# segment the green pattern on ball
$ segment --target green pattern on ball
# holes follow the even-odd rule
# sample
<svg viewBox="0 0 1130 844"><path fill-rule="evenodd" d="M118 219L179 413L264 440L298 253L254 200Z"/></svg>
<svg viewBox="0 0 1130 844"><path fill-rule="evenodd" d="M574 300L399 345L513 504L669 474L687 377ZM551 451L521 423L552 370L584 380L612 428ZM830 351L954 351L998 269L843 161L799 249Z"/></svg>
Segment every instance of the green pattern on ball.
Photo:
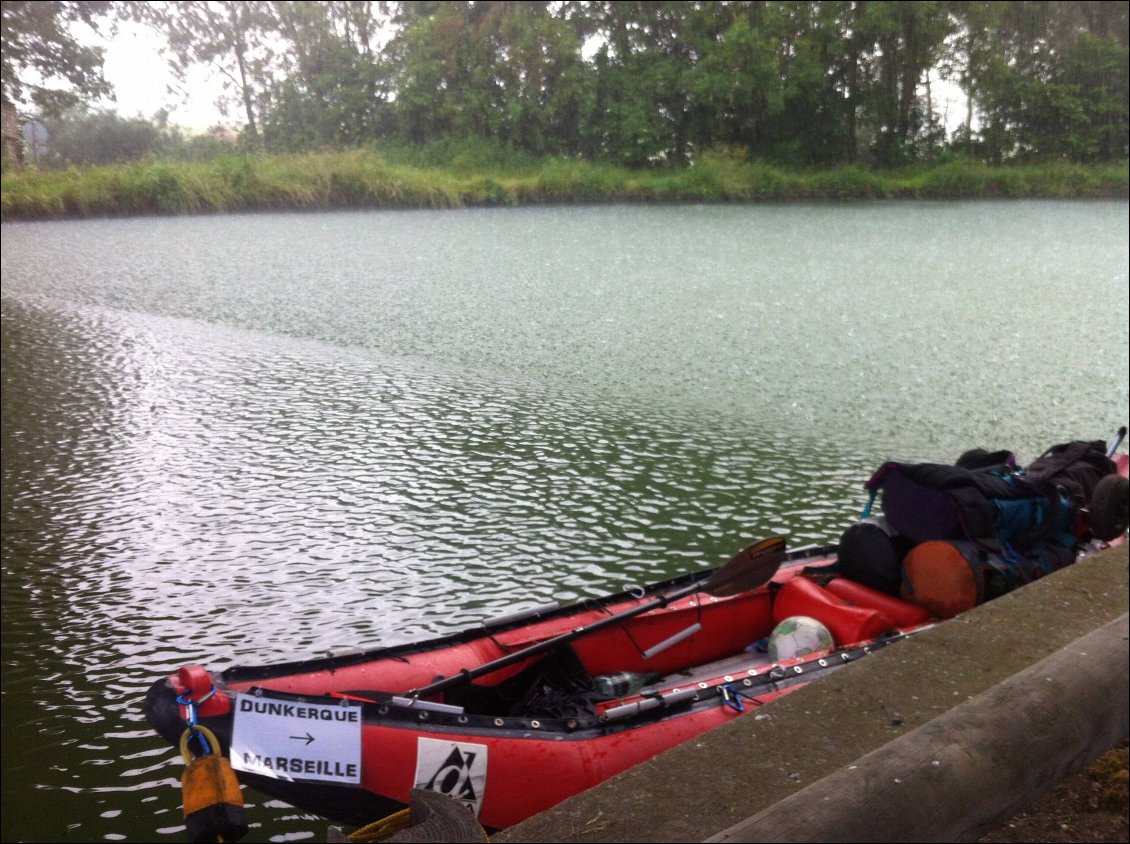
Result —
<svg viewBox="0 0 1130 844"><path fill-rule="evenodd" d="M774 662L803 656L834 648L834 640L827 628L817 620L806 616L792 616L781 621L771 633L769 643L769 656Z"/></svg>

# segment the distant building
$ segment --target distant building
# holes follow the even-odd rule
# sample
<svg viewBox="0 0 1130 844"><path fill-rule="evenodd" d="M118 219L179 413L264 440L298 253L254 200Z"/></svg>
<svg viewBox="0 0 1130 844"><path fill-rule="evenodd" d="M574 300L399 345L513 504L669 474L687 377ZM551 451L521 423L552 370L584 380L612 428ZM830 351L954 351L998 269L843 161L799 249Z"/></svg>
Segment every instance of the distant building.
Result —
<svg viewBox="0 0 1130 844"><path fill-rule="evenodd" d="M2 104L2 152L3 158L23 162L23 142L21 137L19 116L15 104L5 100Z"/></svg>
<svg viewBox="0 0 1130 844"><path fill-rule="evenodd" d="M204 136L233 147L238 146L240 139L240 135L238 131L229 126L218 124L209 128L204 134Z"/></svg>

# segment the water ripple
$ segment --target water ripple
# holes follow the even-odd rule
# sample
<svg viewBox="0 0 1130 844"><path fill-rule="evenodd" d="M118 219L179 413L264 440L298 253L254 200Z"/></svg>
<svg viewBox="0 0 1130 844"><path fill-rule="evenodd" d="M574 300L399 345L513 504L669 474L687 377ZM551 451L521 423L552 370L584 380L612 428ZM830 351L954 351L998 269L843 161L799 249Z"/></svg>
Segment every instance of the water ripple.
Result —
<svg viewBox="0 0 1130 844"><path fill-rule="evenodd" d="M795 546L833 537L862 507L861 483L881 459L948 457L971 445L1041 446L1062 436L1100 435L1126 410L1126 208L1094 204L1080 211L1090 246L1067 257L1089 273L1102 260L1114 293L1066 291L1046 278L1047 250L994 263L994 280L953 293L954 275L991 262L985 246L942 205L904 215L905 237L879 256L865 226L888 218L872 208L846 222L825 209L808 209L806 223L833 225L834 260L818 255L797 231L797 216L764 209L647 209L669 237L610 240L610 231L639 225L641 217L612 211L449 215L283 215L260 218L213 219L95 222L71 226L5 226L3 261L3 537L4 840L180 838L179 756L152 737L139 708L147 684L188 661L216 666L288 659L451 632L521 606L576 599L718 563L758 536L782 532ZM300 840L325 834L319 820L250 793L251 840ZM1023 320L1050 329L1061 312L1099 332L1101 353L1069 343L1035 344ZM943 253L924 221L946 218L972 244L973 258ZM1039 239L1065 220L1021 204L1008 206ZM913 278L913 292L872 283L930 257L932 270ZM409 229L425 225L435 236L423 252L402 246ZM979 224L990 236L1017 224L982 209ZM1054 372L1031 352L1037 344L1055 350ZM1047 386L1057 378L1071 383L1070 394ZM536 256L523 220L538 230ZM366 250L385 243L383 264Z"/></svg>
<svg viewBox="0 0 1130 844"><path fill-rule="evenodd" d="M842 499L811 505L812 524L778 518L801 488L797 475L775 470L752 487L747 480L772 450L775 463L789 458L790 446L758 439L689 439L677 420L545 393L527 384L483 379L372 355L236 332L190 321L8 301L4 304L5 520L4 578L22 588L5 603L5 688L20 688L20 702L5 702L5 735L18 728L24 740L6 746L7 763L18 780L34 769L35 800L47 806L62 789L84 804L82 828L152 832L151 820L132 828L112 794L157 791L163 807L176 803L169 778L153 779L177 760L154 746L137 706L149 682L187 662L214 664L291 658L450 632L524 603L570 600L716 562L752 536L788 526L800 542L821 537L843 520ZM30 664L17 649L35 641L39 659Z"/></svg>

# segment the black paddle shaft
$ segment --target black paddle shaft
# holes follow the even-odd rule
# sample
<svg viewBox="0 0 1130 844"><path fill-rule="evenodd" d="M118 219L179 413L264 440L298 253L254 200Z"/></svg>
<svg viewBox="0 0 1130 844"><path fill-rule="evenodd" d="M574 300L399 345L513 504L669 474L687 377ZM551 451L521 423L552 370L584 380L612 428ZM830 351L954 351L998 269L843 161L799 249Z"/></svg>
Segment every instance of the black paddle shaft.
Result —
<svg viewBox="0 0 1130 844"><path fill-rule="evenodd" d="M757 588L771 579L785 558L785 540L779 537L772 537L756 543L743 550L715 572L704 584L694 583L649 602L574 629L473 668L465 669L455 674L409 692L410 696L416 698L427 697L457 686L467 684L477 678L557 648L651 610L665 607L671 602L700 590L716 596L725 596Z"/></svg>

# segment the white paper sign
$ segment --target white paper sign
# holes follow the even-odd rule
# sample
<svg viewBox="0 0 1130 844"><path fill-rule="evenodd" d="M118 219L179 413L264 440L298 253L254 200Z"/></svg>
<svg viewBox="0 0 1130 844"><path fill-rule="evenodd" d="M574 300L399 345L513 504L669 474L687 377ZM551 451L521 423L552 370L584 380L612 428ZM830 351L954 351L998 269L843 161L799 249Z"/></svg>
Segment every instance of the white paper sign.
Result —
<svg viewBox="0 0 1130 844"><path fill-rule="evenodd" d="M462 802L477 816L482 805L487 777L488 746L482 744L419 738L417 746L417 763L413 787L435 791Z"/></svg>
<svg viewBox="0 0 1130 844"><path fill-rule="evenodd" d="M282 780L359 784L361 775L361 707L354 705L301 703L237 693L234 697L234 722L231 749L231 762L234 769Z"/></svg>

